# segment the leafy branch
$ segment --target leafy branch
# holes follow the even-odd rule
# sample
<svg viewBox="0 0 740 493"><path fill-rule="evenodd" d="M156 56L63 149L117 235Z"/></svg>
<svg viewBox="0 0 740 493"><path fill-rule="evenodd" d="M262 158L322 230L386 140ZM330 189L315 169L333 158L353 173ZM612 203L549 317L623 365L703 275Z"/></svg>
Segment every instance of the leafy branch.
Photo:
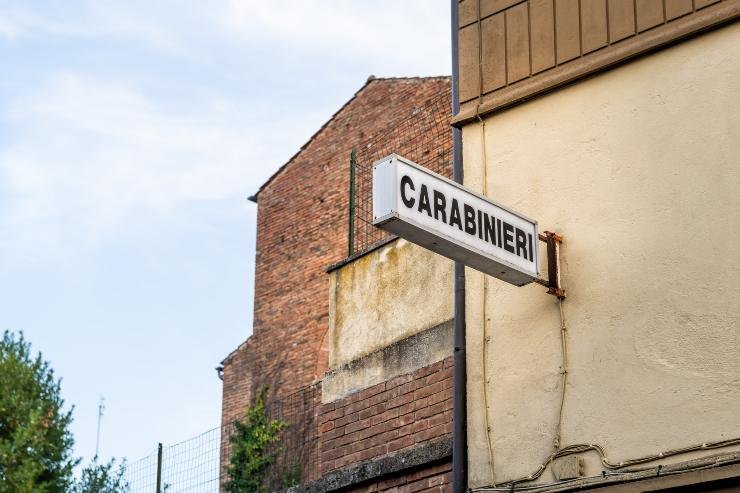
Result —
<svg viewBox="0 0 740 493"><path fill-rule="evenodd" d="M277 420L270 420L266 414L265 403L265 397L269 386L264 386L257 396L253 404L247 411L244 421L235 421L235 430L230 439L232 449L230 463L227 469L228 477L225 488L228 493L265 493L269 490L265 482L265 477L269 467L274 463L280 448L276 449L270 446L280 441L281 432L287 427L287 423Z"/></svg>

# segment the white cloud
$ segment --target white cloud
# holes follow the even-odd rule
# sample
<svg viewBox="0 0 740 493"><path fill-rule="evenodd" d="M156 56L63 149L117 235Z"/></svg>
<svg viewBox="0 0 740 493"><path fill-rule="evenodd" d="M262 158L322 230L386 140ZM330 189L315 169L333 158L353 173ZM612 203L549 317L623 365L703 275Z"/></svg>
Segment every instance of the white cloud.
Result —
<svg viewBox="0 0 740 493"><path fill-rule="evenodd" d="M138 8L130 3L101 2L92 0L86 0L77 4L67 3L30 3L0 4L0 36L12 40L27 38L43 38L47 36L89 40L116 37L143 42L149 45L177 52L179 47L172 25L159 20L166 18L163 12L155 12L150 8Z"/></svg>
<svg viewBox="0 0 740 493"><path fill-rule="evenodd" d="M147 53L141 66L104 67L79 65L53 77L39 72L48 83L39 88L28 79L10 93L8 113L0 116L0 123L13 131L0 140L0 225L7 230L0 244L63 243L73 230L79 236L117 235L146 214L168 214L195 201L243 197L252 192L312 134L340 104L327 108L296 97L286 103L286 112L274 112L280 97L267 86L259 95L251 86L242 93L228 86L238 79L248 86L257 69L261 80L268 78L275 58L304 57L309 66L294 70L292 65L283 63L275 75L285 81L295 76L304 93L310 93L311 82L340 75L359 84L365 75L428 75L448 72L449 45L448 4L440 0L387 0L349 2L344 0L260 2L249 0L210 1L199 3L104 2L85 0L70 5L66 2L5 4L0 0L0 36L16 41L34 39L53 44L61 37L96 41L88 46L106 46L94 55L109 53L112 60L119 56L121 38L178 55L175 60ZM142 92L138 87L147 87L159 92L162 82L157 69L160 61L184 68L189 74L172 100ZM183 101L184 96L210 98L204 101ZM249 62L239 65L243 53L250 53ZM50 70L65 70L64 59Z"/></svg>
<svg viewBox="0 0 740 493"><path fill-rule="evenodd" d="M442 74L449 72L449 2L440 0L386 0L366 1L328 0L309 2L302 0L289 0L278 2L267 2L256 0L229 0L229 8L222 12L221 21L234 36L265 43L286 45L299 52L303 50L323 50L327 58L341 53L343 57L351 56L358 60L370 58L394 69L405 67L415 67L419 75Z"/></svg>
<svg viewBox="0 0 740 493"><path fill-rule="evenodd" d="M130 87L71 74L56 76L42 91L15 102L6 117L16 130L17 137L9 147L0 151L0 179L10 194L5 220L10 224L38 229L39 222L78 223L86 234L97 235L115 233L140 214L167 214L190 202L242 197L254 191L291 151L277 143L286 138L278 129L282 122L274 120L265 126L260 115L241 116L239 109L223 101L211 101L187 111L177 111L158 105Z"/></svg>
<svg viewBox="0 0 740 493"><path fill-rule="evenodd" d="M88 40L123 39L183 56L201 56L202 40L226 37L227 44L238 39L274 52L282 51L285 56L305 54L315 57L369 62L387 75L422 75L449 73L449 2L445 0L313 0L284 0L278 1L239 0L188 2L153 2L138 0L123 2L101 2L97 0L81 0L77 2L0 4L0 38L42 38L46 36Z"/></svg>
<svg viewBox="0 0 740 493"><path fill-rule="evenodd" d="M9 19L0 17L0 37L4 37L10 39L15 39L19 34L20 30L18 26Z"/></svg>

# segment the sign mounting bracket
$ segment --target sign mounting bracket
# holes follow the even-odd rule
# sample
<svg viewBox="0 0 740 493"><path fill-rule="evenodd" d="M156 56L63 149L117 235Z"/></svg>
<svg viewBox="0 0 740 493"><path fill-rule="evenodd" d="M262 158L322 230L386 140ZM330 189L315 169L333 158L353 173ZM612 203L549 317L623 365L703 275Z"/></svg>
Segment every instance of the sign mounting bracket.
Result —
<svg viewBox="0 0 740 493"><path fill-rule="evenodd" d="M566 291L562 289L560 275L560 260L559 256L560 246L562 242L562 236L546 230L544 233L538 235L539 240L547 244L548 278L535 277L533 281L548 288L547 294L555 296L561 300L566 299Z"/></svg>

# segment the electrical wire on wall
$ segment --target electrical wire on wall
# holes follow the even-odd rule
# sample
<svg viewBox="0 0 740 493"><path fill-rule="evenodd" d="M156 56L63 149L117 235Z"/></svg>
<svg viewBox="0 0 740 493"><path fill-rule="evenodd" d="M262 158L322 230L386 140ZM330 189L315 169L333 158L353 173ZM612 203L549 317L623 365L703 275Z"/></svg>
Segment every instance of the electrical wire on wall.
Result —
<svg viewBox="0 0 740 493"><path fill-rule="evenodd" d="M567 332L565 316L563 302L563 298L558 298L558 302L560 318L561 352L562 357L561 370L561 396L553 443L553 447L555 452L559 451L562 432L562 423L566 391L568 370L567 343Z"/></svg>
<svg viewBox="0 0 740 493"><path fill-rule="evenodd" d="M602 480L633 481L637 479L646 479L652 477L664 477L691 472L707 470L727 465L740 463L740 453L732 457L714 456L708 457L709 462L683 467L665 467L661 465L625 470L602 471L602 474L568 479L554 482L536 484L528 486L517 486L512 482L491 486L473 488L468 491L472 492L503 491L507 492L522 491L540 491L554 487L570 485L568 489L579 487L595 487L599 485L593 480ZM582 483L577 486L572 483Z"/></svg>
<svg viewBox="0 0 740 493"><path fill-rule="evenodd" d="M486 439L492 482L493 480L493 456L490 419L489 414L490 409L488 391L489 383L487 365L489 350L491 339L488 333L488 327L489 323L487 311L488 288L489 276L483 273L482 308L483 358L482 366L485 413ZM481 137L483 152L483 195L488 197L487 184L487 166L485 136L485 123L481 121Z"/></svg>
<svg viewBox="0 0 740 493"><path fill-rule="evenodd" d="M619 474L630 474L655 469L655 467L629 468L674 456L699 451L717 449L736 445L740 445L740 437L716 442L709 442L698 445L669 450L640 458L623 461L616 463L609 461L603 448L597 444L575 444L564 447L553 453L540 465L538 469L528 476L505 482L489 487L474 488L470 491L513 491L516 485L537 480L544 472L553 460L570 455L594 452L600 455L602 466L611 472L602 474L598 476L582 477L573 480L581 480ZM693 468L689 467L679 470L682 472L738 462L738 459L731 458L727 459L720 458L711 464L699 466ZM535 489L571 482L572 480L564 480L564 481L522 488L518 490ZM657 466L658 470L663 466Z"/></svg>
<svg viewBox="0 0 740 493"><path fill-rule="evenodd" d="M489 413L490 408L489 404L488 387L489 386L487 364L489 349L491 339L488 333L487 299L488 295L488 276L483 273L482 308L482 320L483 350L482 361L483 383L484 413L484 419L486 431L486 442L492 483L494 481L492 440L491 435L491 427ZM480 123L481 133L482 171L482 196L488 197L487 160L486 137L485 121L481 118L479 111L483 89L482 50L481 5L481 0L477 1L478 42L478 55L479 81L478 100L476 106L476 116Z"/></svg>

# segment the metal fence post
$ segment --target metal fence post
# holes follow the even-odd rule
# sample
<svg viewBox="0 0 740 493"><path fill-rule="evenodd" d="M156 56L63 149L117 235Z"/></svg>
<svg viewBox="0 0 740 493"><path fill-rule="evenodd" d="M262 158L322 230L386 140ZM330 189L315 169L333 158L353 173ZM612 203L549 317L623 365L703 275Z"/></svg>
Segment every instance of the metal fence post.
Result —
<svg viewBox="0 0 740 493"><path fill-rule="evenodd" d="M162 475L162 462L163 450L162 443L158 443L157 461L156 482L156 493L161 493Z"/></svg>
<svg viewBox="0 0 740 493"><path fill-rule="evenodd" d="M349 233L348 238L349 242L348 255L350 258L354 252L354 236L355 202L355 182L356 160L356 150L353 148L351 152L350 161L350 176L349 199Z"/></svg>

